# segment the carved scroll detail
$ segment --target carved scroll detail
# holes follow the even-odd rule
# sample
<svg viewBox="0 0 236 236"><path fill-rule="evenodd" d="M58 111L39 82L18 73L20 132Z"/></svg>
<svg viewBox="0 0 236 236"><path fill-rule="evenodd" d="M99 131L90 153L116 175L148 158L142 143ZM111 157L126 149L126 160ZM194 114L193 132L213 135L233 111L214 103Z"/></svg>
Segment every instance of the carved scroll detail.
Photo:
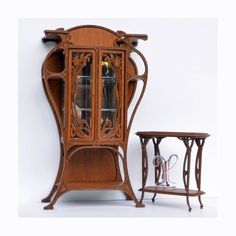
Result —
<svg viewBox="0 0 236 236"><path fill-rule="evenodd" d="M131 114L130 120L128 122L128 135L126 136L129 136L129 134L132 124L133 120L140 103L142 99L146 88L148 72L148 67L147 62L145 58L142 54L142 53L137 50L138 49L133 48L130 52L130 53L133 52L137 54L142 60L144 64L145 69L143 74L141 75L139 75L137 74L130 78L129 77L128 83L132 82L133 81L141 81L143 82L143 86L141 92L133 110Z"/></svg>
<svg viewBox="0 0 236 236"><path fill-rule="evenodd" d="M122 57L116 54L107 53L102 55L105 56L106 60L107 61L109 66L114 72L116 81L115 82L115 90L116 110L113 119L114 120L111 120L107 118L102 123L101 129L102 135L103 137L110 138L110 137L119 138L121 137L121 129L122 109L121 105L122 97L121 91L122 81Z"/></svg>
<svg viewBox="0 0 236 236"><path fill-rule="evenodd" d="M86 119L81 119L80 115L78 111L78 107L76 104L77 95L78 91L77 77L84 66L89 62L90 62L92 55L91 53L83 53L77 54L79 53L73 53L72 58L72 73L71 86L72 84L71 91L71 98L72 102L71 107L71 125L70 136L73 138L87 138L91 136L91 128Z"/></svg>

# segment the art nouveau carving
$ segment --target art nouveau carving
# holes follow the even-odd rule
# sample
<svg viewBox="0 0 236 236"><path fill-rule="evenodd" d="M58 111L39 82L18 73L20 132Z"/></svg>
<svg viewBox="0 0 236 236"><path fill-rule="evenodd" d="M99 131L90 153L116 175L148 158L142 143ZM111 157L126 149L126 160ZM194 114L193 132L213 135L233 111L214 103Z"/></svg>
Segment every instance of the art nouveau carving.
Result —
<svg viewBox="0 0 236 236"><path fill-rule="evenodd" d="M61 195L71 190L90 189L114 189L123 191L127 198L135 201L137 207L145 206L137 201L130 182L127 164L127 149L129 133L133 119L145 91L148 71L146 59L136 48L138 39L147 40L147 35L126 34L122 31L115 32L104 27L88 25L75 27L67 30L61 28L54 30L46 30L43 42L53 41L58 44L47 56L42 67L42 75L45 92L55 117L57 124L61 149L60 164L55 182L49 195L41 201L50 203L44 209L51 209ZM127 112L135 93L138 81L143 81L143 88L129 120L127 118ZM130 55L134 51L143 61L145 68L145 72L139 76L136 64ZM123 169L124 177L121 176L121 168ZM120 157L122 166L118 166Z"/></svg>

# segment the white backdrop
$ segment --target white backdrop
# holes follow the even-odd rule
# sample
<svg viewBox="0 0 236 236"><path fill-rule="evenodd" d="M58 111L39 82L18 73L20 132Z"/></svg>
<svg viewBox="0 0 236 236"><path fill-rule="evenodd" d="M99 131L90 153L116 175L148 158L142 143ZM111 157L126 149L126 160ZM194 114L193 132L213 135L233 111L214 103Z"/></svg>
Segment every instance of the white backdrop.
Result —
<svg viewBox="0 0 236 236"><path fill-rule="evenodd" d="M128 153L128 167L133 188L138 198L141 196L137 190L141 187L141 153L139 139L134 133L139 130L188 131L208 132L212 135L206 141L203 158L202 189L206 191L208 197L217 197L217 173L218 169L217 162L217 21L212 19L54 19L33 19L20 19L19 24L19 160L18 164L19 174L19 202L38 202L49 193L56 176L59 160L59 146L57 130L53 115L45 96L41 81L41 65L46 55L53 46L52 44L44 45L41 40L44 29L55 29L60 27L69 28L77 25L90 24L100 25L115 30L122 30L128 33L143 33L148 34L149 40L144 42L140 41L138 48L148 60L149 72L147 89L134 120L130 135ZM65 194L61 200L84 199L123 199L123 195L117 191L78 191ZM162 153L165 157L176 152L180 157L185 149L179 140L165 139L161 146ZM180 160L177 166L171 171L170 178L178 184L182 184L182 163ZM148 183L152 184L153 169L150 169ZM148 154L152 156L152 146L151 143L148 147ZM194 188L194 176L192 176L191 184ZM152 196L146 193L146 197Z"/></svg>

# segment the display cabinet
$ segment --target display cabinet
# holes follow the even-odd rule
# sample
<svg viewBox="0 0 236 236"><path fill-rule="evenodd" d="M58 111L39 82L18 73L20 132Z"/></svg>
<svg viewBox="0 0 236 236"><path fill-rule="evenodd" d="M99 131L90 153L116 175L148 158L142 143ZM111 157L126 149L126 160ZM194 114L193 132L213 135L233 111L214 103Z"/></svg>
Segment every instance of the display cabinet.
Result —
<svg viewBox="0 0 236 236"><path fill-rule="evenodd" d="M42 79L45 92L55 117L58 129L61 152L59 169L53 186L49 194L42 202L51 202L43 209L51 209L61 195L72 190L102 189L106 190L111 189L120 190L124 192L127 198L135 201L137 207L145 206L136 199L130 182L127 164L127 148L129 133L134 116L145 90L148 70L145 58L136 48L139 39L146 40L148 35L140 34L127 34L122 31L115 32L109 29L98 26L86 25L65 30L61 28L54 30L45 30L45 36L43 42L53 41L57 44L48 54L42 66ZM142 89L132 110L128 110L135 94L138 81L142 81ZM137 66L131 54L141 58L144 65L144 74L138 74Z"/></svg>

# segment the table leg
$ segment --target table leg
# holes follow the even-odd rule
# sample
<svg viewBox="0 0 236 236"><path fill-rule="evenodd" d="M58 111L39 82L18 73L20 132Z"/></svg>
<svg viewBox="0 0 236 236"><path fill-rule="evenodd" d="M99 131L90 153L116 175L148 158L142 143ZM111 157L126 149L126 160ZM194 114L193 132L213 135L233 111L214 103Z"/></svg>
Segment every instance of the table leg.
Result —
<svg viewBox="0 0 236 236"><path fill-rule="evenodd" d="M160 155L160 152L159 145L162 139L162 137L160 137L156 138L158 137L152 139L154 146L154 154L155 156ZM161 166L160 164L157 168L155 165L154 169L155 177L155 184L157 185L159 182L161 171ZM156 193L154 193L152 200L152 202L155 202Z"/></svg>
<svg viewBox="0 0 236 236"><path fill-rule="evenodd" d="M146 184L148 172L148 163L147 152L146 147L149 141L149 138L144 138L140 137L140 141L142 150L142 190L141 190L142 192L140 200L140 202L141 204L144 197L144 192L145 194L144 188Z"/></svg>
<svg viewBox="0 0 236 236"><path fill-rule="evenodd" d="M154 193L152 200L152 202L155 202L155 198L157 194L158 193Z"/></svg>
<svg viewBox="0 0 236 236"><path fill-rule="evenodd" d="M186 200L188 207L189 213L192 209L189 202L189 198L188 191L189 193L190 176L191 159L191 155L192 147L194 143L194 140L195 139L187 137L189 138L178 138L183 141L186 148L185 159L184 157L183 172L183 180L185 189L187 194L186 196Z"/></svg>
<svg viewBox="0 0 236 236"><path fill-rule="evenodd" d="M195 141L198 147L197 156L196 155L195 170L195 178L198 190L199 191L201 191L201 174L202 158L202 151L205 140L204 138L197 138ZM201 199L201 195L199 195L198 198L200 205L201 210L203 207L203 205Z"/></svg>

